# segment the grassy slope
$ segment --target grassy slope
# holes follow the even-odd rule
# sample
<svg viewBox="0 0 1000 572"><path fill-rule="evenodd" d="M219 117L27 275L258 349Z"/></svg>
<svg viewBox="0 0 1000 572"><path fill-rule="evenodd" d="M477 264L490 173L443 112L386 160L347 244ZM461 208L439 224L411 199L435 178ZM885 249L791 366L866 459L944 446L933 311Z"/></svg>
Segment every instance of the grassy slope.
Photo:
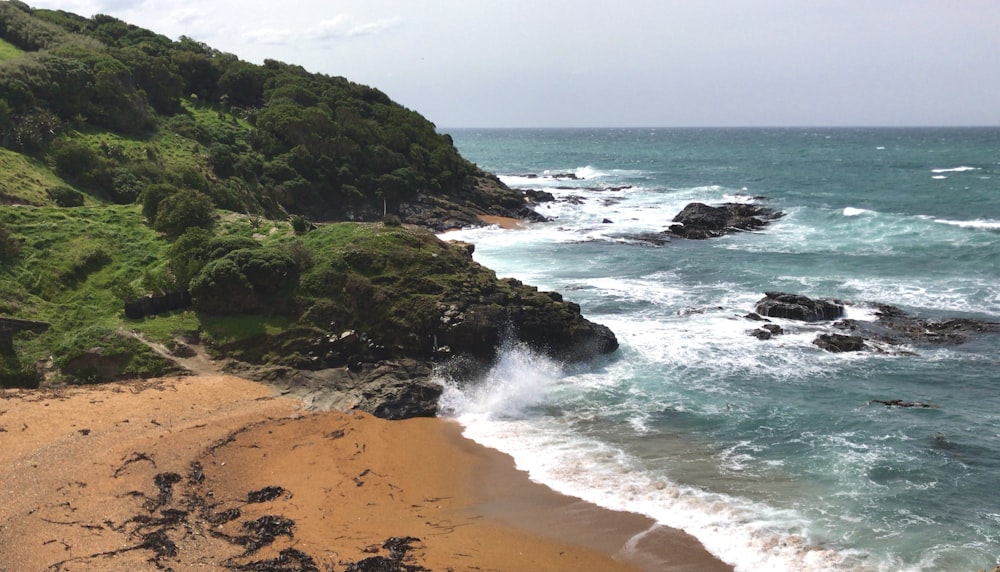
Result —
<svg viewBox="0 0 1000 572"><path fill-rule="evenodd" d="M308 330L329 325L323 321L333 316L344 328L362 331L410 331L409 327L436 318L440 295L467 288L471 280L494 281L495 274L470 262L463 249L440 242L429 232L369 223L344 223L322 226L302 237L295 236L289 223L219 211L215 234L253 237L267 247L286 249L296 246L312 260L302 274L298 310L289 314L216 316L184 311L137 320L127 319L123 314L125 285L132 291L149 291L161 275L169 242L145 224L138 206L105 205L73 208L15 206L0 208L0 220L23 245L19 259L0 263L0 315L51 322L51 328L43 334L20 334L16 340L18 363L0 364L0 377L28 369L52 356L58 366L61 356L102 344L100 337L110 331L125 330L141 332L147 339L167 343L175 337L198 333L208 344L219 346L273 336L295 328ZM253 357L280 361L281 355Z"/></svg>
<svg viewBox="0 0 1000 572"><path fill-rule="evenodd" d="M0 315L51 322L52 326L46 334L20 334L15 341L17 359L0 358L0 384L54 355L94 342L98 333L121 328L137 331L156 341L167 342L178 335L201 331L209 341L231 341L263 333L274 333L288 326L286 318L196 316L193 312L180 312L167 316L137 321L124 319L121 288L124 284L141 293L154 290L169 242L146 225L138 205L111 205L85 193L85 207L57 208L46 190L61 186L74 187L55 173L51 164L0 147L0 223L12 231L23 247L19 259L0 263ZM105 130L71 131L61 137L85 144L102 155L112 148L124 165L152 162L169 171L187 169L211 178L206 148L194 139L163 128L145 137L124 136ZM291 234L289 224L220 211L217 233L269 238ZM185 101L182 105L196 130L231 131L236 139L244 138L251 128L244 119Z"/></svg>
<svg viewBox="0 0 1000 572"><path fill-rule="evenodd" d="M0 147L0 192L0 204L11 203L18 203L36 205L52 204L46 192L47 189L66 184L45 165L39 161L4 148Z"/></svg>
<svg viewBox="0 0 1000 572"><path fill-rule="evenodd" d="M0 61L2 61L16 57L22 53L23 53L20 49L6 41L0 38Z"/></svg>

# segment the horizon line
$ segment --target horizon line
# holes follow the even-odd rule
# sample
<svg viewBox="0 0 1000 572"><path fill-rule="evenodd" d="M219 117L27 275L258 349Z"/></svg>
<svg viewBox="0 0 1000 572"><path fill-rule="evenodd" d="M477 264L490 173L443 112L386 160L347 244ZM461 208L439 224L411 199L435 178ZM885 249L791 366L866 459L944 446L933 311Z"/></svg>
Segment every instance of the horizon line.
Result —
<svg viewBox="0 0 1000 572"><path fill-rule="evenodd" d="M437 130L450 129L470 129L547 130L570 130L574 129L583 130L608 129L800 129L934 129L1000 129L1000 124L988 125L942 125L761 125L757 126L751 125L709 125L699 126L695 125L659 126L653 125L559 126L438 126Z"/></svg>

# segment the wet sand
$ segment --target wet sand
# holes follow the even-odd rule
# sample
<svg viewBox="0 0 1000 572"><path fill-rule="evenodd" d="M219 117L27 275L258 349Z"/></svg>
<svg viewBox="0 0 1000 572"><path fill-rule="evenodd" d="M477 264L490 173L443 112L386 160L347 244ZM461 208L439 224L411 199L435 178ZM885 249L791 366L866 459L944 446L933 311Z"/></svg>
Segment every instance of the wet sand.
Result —
<svg viewBox="0 0 1000 572"><path fill-rule="evenodd" d="M528 222L526 221L514 218L491 215L479 215L478 218L484 223L492 225L496 225L504 229L511 230L520 230L527 228Z"/></svg>
<svg viewBox="0 0 1000 572"><path fill-rule="evenodd" d="M385 559L433 570L732 570L707 554L693 537L656 526L642 517L602 510L530 482L506 456L462 438L457 424L436 418L389 422L360 413L304 412L299 401L275 395L269 387L231 376L215 375L41 391L1 391L0 403L0 571L61 570L224 570L247 565L268 565L281 570L340 570L366 559Z"/></svg>

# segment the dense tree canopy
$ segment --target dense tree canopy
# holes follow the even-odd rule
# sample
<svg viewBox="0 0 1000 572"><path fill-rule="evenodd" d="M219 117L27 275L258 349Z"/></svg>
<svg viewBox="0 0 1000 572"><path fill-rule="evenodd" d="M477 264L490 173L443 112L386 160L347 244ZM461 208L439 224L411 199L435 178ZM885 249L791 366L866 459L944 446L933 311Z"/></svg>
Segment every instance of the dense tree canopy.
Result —
<svg viewBox="0 0 1000 572"><path fill-rule="evenodd" d="M89 19L62 11L34 9L19 1L0 2L0 37L25 52L0 63L0 143L13 150L38 155L53 161L67 180L100 198L123 202L137 198L132 179L140 186L167 183L202 192L223 208L279 215L300 213L323 218L363 218L398 209L400 201L411 199L418 193L457 189L476 168L460 157L448 137L437 133L434 125L418 114L394 103L382 92L341 78L311 73L300 67L270 60L258 66L183 36L176 41L102 14ZM206 148L197 176L161 166L154 156L141 159L83 152L72 144L73 133L97 128L128 136L150 137L169 130ZM192 112L211 108L221 120L210 126L192 119Z"/></svg>

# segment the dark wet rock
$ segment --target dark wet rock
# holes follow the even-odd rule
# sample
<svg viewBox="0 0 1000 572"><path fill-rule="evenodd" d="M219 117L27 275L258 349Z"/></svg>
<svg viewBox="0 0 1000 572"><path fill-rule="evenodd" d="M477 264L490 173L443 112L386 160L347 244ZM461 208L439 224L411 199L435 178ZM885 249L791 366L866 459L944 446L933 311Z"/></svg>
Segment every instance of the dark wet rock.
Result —
<svg viewBox="0 0 1000 572"><path fill-rule="evenodd" d="M738 203L727 203L720 206L711 206L700 203L690 203L679 213L673 219L674 224L669 227L669 232L680 237L692 239L706 239L742 231L750 231L760 229L772 221L783 216L783 213L758 205Z"/></svg>
<svg viewBox="0 0 1000 572"><path fill-rule="evenodd" d="M768 340L775 336L781 335L785 332L781 327L775 324L764 324L759 328L747 331L746 334L761 340Z"/></svg>
<svg viewBox="0 0 1000 572"><path fill-rule="evenodd" d="M927 318L911 315L897 307L885 304L875 304L876 321L838 320L833 326L869 340L892 345L907 344L917 345L962 344L979 336L1000 333L1000 323L966 318Z"/></svg>
<svg viewBox="0 0 1000 572"><path fill-rule="evenodd" d="M399 205L398 214L403 222L420 226L440 232L452 229L483 225L479 215L488 215L515 218L532 222L545 222L548 218L532 210L523 193L508 187L495 176L481 172L476 175L468 177L464 184L456 188L443 190L439 193L418 193L411 199ZM382 220L382 211L375 213L358 213L352 220Z"/></svg>
<svg viewBox="0 0 1000 572"><path fill-rule="evenodd" d="M834 353L851 352L862 351L866 349L865 339L860 336L855 336L832 333L832 334L820 334L813 342L817 346L826 351Z"/></svg>
<svg viewBox="0 0 1000 572"><path fill-rule="evenodd" d="M247 364L231 363L227 370L248 378L274 385L284 394L292 394L302 399L307 408L322 410L342 410L359 409L385 419L399 419L436 416L438 409L438 400L443 391L442 386L432 380L432 363L422 361L401 359L370 363L360 363L354 368L341 367L311 371L279 366L251 366Z"/></svg>
<svg viewBox="0 0 1000 572"><path fill-rule="evenodd" d="M649 232L645 233L640 233L626 234L615 236L615 238L619 238L638 243L653 246L662 246L670 243L672 235L666 232Z"/></svg>
<svg viewBox="0 0 1000 572"><path fill-rule="evenodd" d="M877 400L870 400L866 405L879 404L888 407L915 408L939 408L939 406L924 402L905 401L897 399L895 400ZM939 434L936 439L944 437Z"/></svg>
<svg viewBox="0 0 1000 572"><path fill-rule="evenodd" d="M607 218L605 218L602 220L602 224L613 224L613 221Z"/></svg>
<svg viewBox="0 0 1000 572"><path fill-rule="evenodd" d="M534 203L550 202L556 200L553 194L547 191L536 190L532 189L528 189L523 191L528 201Z"/></svg>
<svg viewBox="0 0 1000 572"><path fill-rule="evenodd" d="M844 315L844 303L837 300L813 299L799 295L776 292L767 292L762 300L758 301L755 307L757 315L810 322L834 320Z"/></svg>

